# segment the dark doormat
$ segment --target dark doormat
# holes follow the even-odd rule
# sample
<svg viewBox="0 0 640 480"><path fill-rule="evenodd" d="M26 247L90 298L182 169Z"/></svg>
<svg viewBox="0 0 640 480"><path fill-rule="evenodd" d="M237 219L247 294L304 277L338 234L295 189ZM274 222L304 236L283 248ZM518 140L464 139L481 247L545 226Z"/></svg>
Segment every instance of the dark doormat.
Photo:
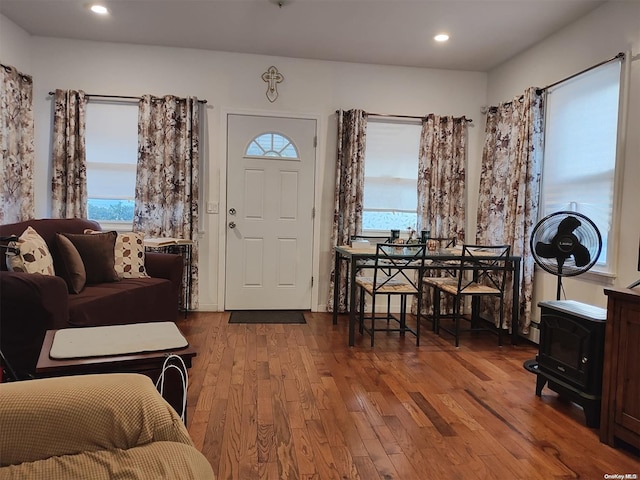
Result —
<svg viewBox="0 0 640 480"><path fill-rule="evenodd" d="M229 321L230 324L305 324L306 322L303 311L293 310L240 310L236 311L232 311Z"/></svg>

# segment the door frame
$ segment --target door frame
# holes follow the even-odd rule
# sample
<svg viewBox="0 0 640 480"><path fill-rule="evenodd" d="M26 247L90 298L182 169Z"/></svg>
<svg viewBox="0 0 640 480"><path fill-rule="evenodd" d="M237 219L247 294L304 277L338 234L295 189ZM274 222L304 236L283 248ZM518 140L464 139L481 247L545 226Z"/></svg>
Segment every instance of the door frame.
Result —
<svg viewBox="0 0 640 480"><path fill-rule="evenodd" d="M307 114L296 112L271 111L263 110L228 108L220 108L220 158L218 234L218 285L217 294L219 311L225 311L227 228L227 174L228 152L228 115L243 115L263 117L286 118L316 121L316 131L317 145L315 149L314 166L314 181L313 204L315 214L313 220L312 249L312 270L313 282L311 294L311 311L318 311L319 283L319 263L320 227L321 179L320 158L324 158L324 154L321 140L321 116L317 114Z"/></svg>

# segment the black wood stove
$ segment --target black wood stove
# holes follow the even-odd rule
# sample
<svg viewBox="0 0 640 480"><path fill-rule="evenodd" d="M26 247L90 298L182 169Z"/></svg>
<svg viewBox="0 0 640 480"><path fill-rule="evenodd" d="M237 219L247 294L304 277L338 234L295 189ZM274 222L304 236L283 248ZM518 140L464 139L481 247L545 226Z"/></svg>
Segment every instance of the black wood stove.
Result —
<svg viewBox="0 0 640 480"><path fill-rule="evenodd" d="M541 309L539 351L535 361L525 362L525 368L537 374L536 395L541 396L543 387L548 383L548 388L583 407L587 426L594 428L599 427L601 399L606 309L570 300L542 301L538 305Z"/></svg>

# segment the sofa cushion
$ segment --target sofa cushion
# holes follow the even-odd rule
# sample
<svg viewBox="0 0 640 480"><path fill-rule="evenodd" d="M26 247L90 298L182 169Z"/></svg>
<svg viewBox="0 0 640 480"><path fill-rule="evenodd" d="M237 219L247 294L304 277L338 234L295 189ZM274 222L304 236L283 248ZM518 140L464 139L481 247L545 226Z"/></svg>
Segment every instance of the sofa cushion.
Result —
<svg viewBox="0 0 640 480"><path fill-rule="evenodd" d="M0 349L7 360L16 372L19 378L28 378L28 374L34 373L38 357L47 329L68 328L68 299L76 295L68 295L68 287L62 278L58 276L31 274L16 272L0 272ZM0 447L0 458L3 453Z"/></svg>
<svg viewBox="0 0 640 480"><path fill-rule="evenodd" d="M137 374L113 374L69 376L8 383L2 387L0 418L2 433L0 437L0 480L33 479L89 479L93 480L128 479L150 479L211 480L215 479L211 466L203 455L195 448L186 428L177 414L157 391L150 378Z"/></svg>
<svg viewBox="0 0 640 480"><path fill-rule="evenodd" d="M58 275L62 277L67 284L70 293L76 294L81 292L85 286L86 282L86 272L83 261L77 249L71 241L65 236L60 234L56 234L56 245L59 258L59 266Z"/></svg>
<svg viewBox="0 0 640 480"><path fill-rule="evenodd" d="M95 326L110 325L156 321L175 321L178 311L176 297L172 282L164 279L149 277L150 278L125 279L115 282L92 285L87 285L83 291L77 295L69 295L69 326Z"/></svg>
<svg viewBox="0 0 640 480"><path fill-rule="evenodd" d="M126 449L159 441L172 441L192 445L188 432L177 414L158 392L150 378L141 374L118 373L101 375L85 375L40 379L24 382L10 382L3 386L2 393L3 407L0 411L0 422L3 426L3 434L0 438L1 466L39 460L54 456L74 454L78 452L111 449Z"/></svg>
<svg viewBox="0 0 640 480"><path fill-rule="evenodd" d="M83 262L86 272L86 284L97 284L105 282L113 282L119 279L114 267L114 255L115 241L118 234L114 231L95 234L79 234L61 233L71 241L78 251Z"/></svg>
<svg viewBox="0 0 640 480"><path fill-rule="evenodd" d="M0 468L0 480L33 479L76 479L109 480L116 478L142 480L174 479L187 480L216 480L212 468L205 456L194 447L183 443L164 441L157 441L127 449L118 449L80 452L76 454L50 457L46 459Z"/></svg>
<svg viewBox="0 0 640 480"><path fill-rule="evenodd" d="M114 269L120 278L142 278L150 276L146 273L145 265L144 234L137 232L118 232L115 244L114 255ZM85 229L85 233L98 234L102 232L89 229Z"/></svg>
<svg viewBox="0 0 640 480"><path fill-rule="evenodd" d="M7 261L7 267L10 271L29 273L38 273L46 275L55 275L53 259L46 243L42 237L30 226L20 235L18 241L10 242L9 246L18 249L18 253L7 251L6 259Z"/></svg>

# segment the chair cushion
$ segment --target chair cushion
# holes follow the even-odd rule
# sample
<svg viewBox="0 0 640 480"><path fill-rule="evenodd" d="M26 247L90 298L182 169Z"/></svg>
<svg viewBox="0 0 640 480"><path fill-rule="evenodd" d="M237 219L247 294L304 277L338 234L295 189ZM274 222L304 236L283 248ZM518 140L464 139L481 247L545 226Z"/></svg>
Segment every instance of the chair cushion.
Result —
<svg viewBox="0 0 640 480"><path fill-rule="evenodd" d="M458 290L457 280L455 284L442 284L438 287L443 291L455 295L459 293L462 295L498 295L502 293L499 289L485 285L475 283L468 286L459 292Z"/></svg>
<svg viewBox="0 0 640 480"><path fill-rule="evenodd" d="M424 283L438 287L442 285L451 285L457 288L458 280L457 278L449 277L424 277L423 280Z"/></svg>
<svg viewBox="0 0 640 480"><path fill-rule="evenodd" d="M374 288L374 281L373 277L356 277L356 284L362 287L366 291L371 294L375 293L382 294L417 294L417 288L410 283L402 281L398 279L394 279L388 280L386 284L385 279L377 278L378 284L377 288Z"/></svg>

